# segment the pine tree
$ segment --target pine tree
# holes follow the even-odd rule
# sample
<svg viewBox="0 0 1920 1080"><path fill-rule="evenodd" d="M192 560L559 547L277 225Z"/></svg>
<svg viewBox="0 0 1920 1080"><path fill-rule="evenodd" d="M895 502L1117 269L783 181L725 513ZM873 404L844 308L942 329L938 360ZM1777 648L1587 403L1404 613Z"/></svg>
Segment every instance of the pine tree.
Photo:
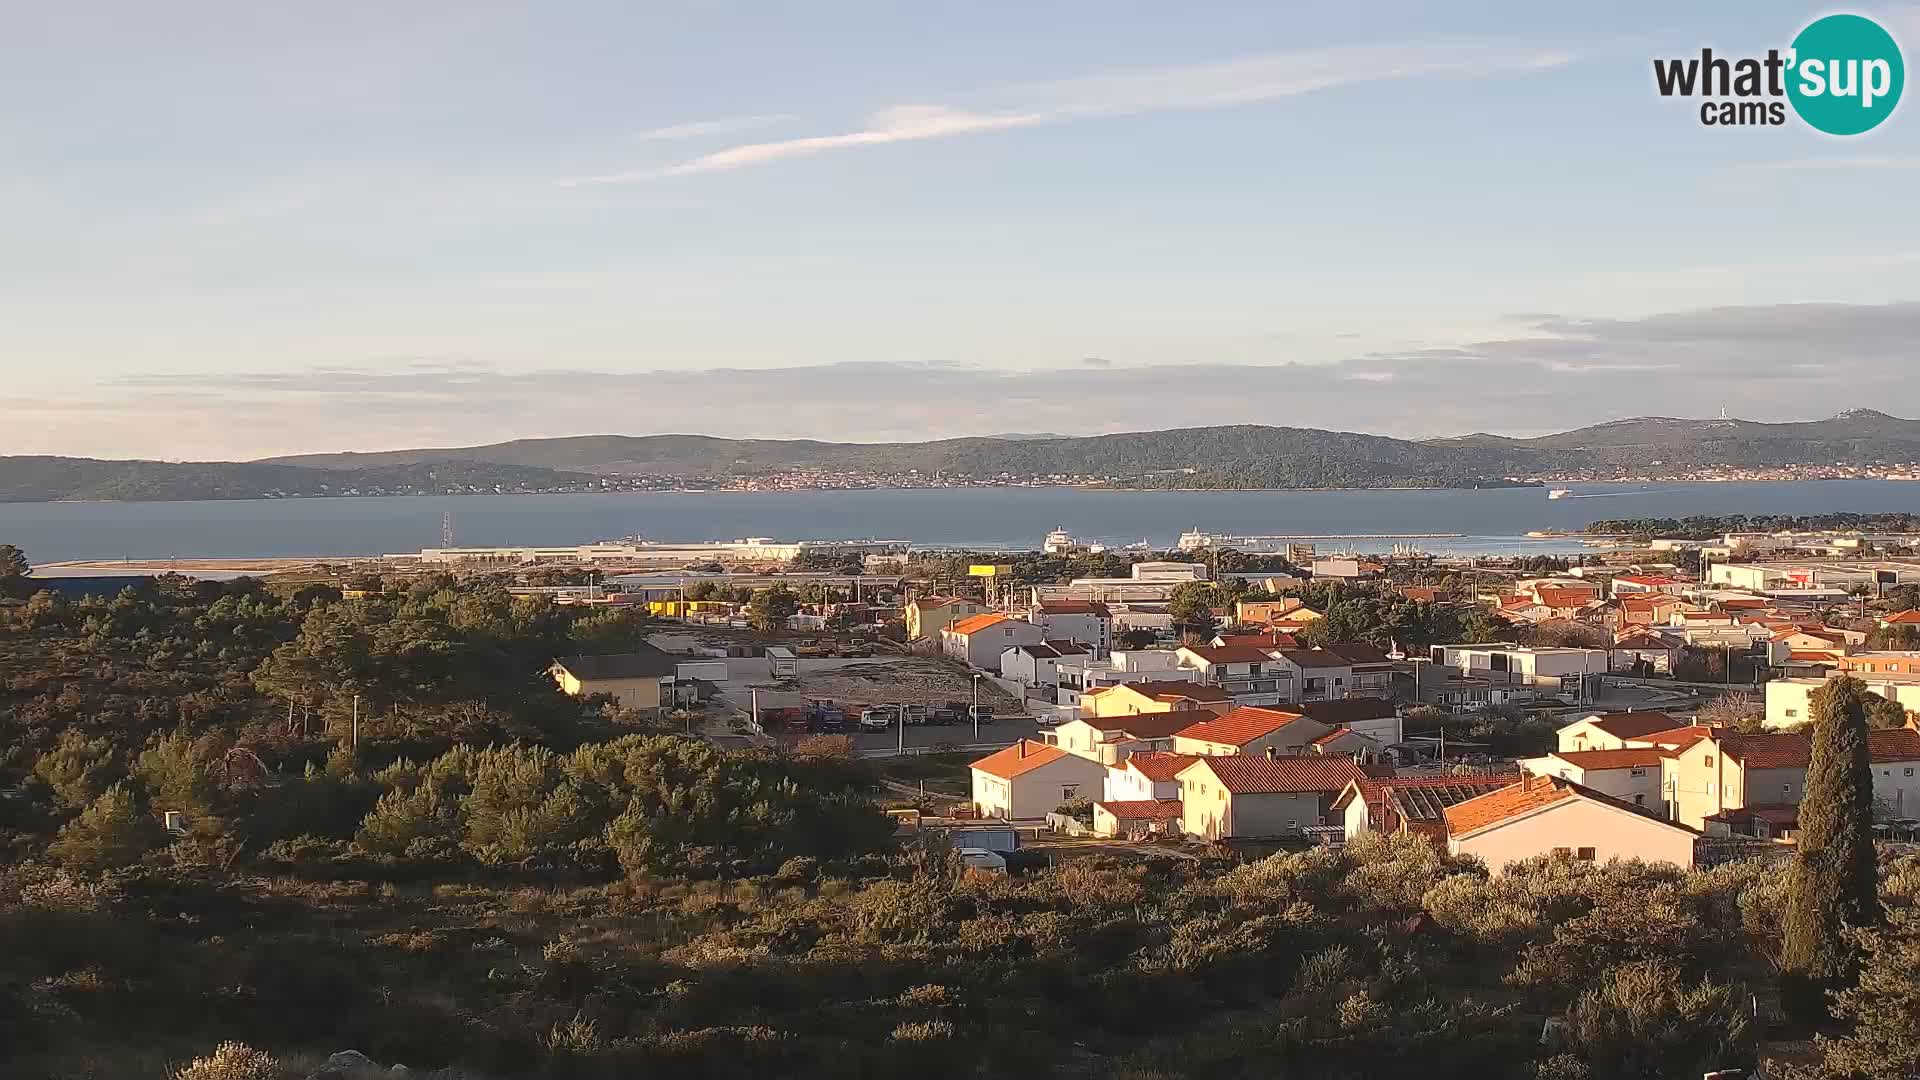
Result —
<svg viewBox="0 0 1920 1080"><path fill-rule="evenodd" d="M1855 956L1846 928L1871 926L1880 922L1875 855L1872 843L1872 776L1869 758L1864 684L1850 677L1834 678L1814 694L1811 755L1799 817L1800 837L1790 882L1782 954L1782 1000L1791 1013L1806 1023L1826 1019L1825 991L1848 984L1855 968Z"/></svg>

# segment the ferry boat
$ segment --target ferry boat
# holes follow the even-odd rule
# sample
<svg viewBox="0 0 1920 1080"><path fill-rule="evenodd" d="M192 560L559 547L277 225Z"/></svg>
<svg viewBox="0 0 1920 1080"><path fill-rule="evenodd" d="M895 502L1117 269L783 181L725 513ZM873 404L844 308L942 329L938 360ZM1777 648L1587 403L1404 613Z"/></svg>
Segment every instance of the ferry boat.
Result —
<svg viewBox="0 0 1920 1080"><path fill-rule="evenodd" d="M1071 552L1078 546L1077 542L1067 530L1062 527L1049 532L1043 541L1041 551L1046 554L1059 554Z"/></svg>
<svg viewBox="0 0 1920 1080"><path fill-rule="evenodd" d="M1548 497L1551 500L1560 500L1572 494L1571 489L1559 488L1549 490Z"/></svg>
<svg viewBox="0 0 1920 1080"><path fill-rule="evenodd" d="M1206 549L1214 546L1219 538L1209 532L1201 531L1196 528L1183 532L1176 543L1177 550L1181 552L1192 552Z"/></svg>

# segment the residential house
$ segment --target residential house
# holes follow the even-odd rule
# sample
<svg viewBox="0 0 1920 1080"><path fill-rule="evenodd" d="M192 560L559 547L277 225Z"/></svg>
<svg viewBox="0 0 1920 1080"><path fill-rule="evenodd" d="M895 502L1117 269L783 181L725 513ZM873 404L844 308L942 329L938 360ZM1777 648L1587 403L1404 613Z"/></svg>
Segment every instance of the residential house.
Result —
<svg viewBox="0 0 1920 1080"><path fill-rule="evenodd" d="M1289 755L1312 753L1313 742L1333 729L1298 712L1242 706L1221 716L1199 721L1175 733L1173 747L1176 753L1195 755L1263 754L1269 751Z"/></svg>
<svg viewBox="0 0 1920 1080"><path fill-rule="evenodd" d="M1107 604L1095 601L1053 600L1039 603L1029 613L1029 621L1040 626L1046 641L1068 641L1088 647L1096 657L1105 655L1113 646L1113 615Z"/></svg>
<svg viewBox="0 0 1920 1080"><path fill-rule="evenodd" d="M1125 764L1134 754L1172 751L1175 733L1200 721L1217 716L1213 711L1191 709L1171 712L1154 712L1108 717L1083 717L1068 721L1042 736L1047 744L1109 766Z"/></svg>
<svg viewBox="0 0 1920 1080"><path fill-rule="evenodd" d="M1453 669L1464 677L1476 677L1512 685L1523 685L1563 692L1575 692L1583 680L1609 672L1611 653L1605 649L1531 647L1508 643L1433 645L1430 654L1434 666Z"/></svg>
<svg viewBox="0 0 1920 1080"><path fill-rule="evenodd" d="M999 671L1002 678L1015 681L1026 687L1044 689L1050 701L1058 685L1058 664L1064 659L1075 658L1087 655L1087 647L1068 641L1049 640L1038 643L1010 646L1002 652Z"/></svg>
<svg viewBox="0 0 1920 1080"><path fill-rule="evenodd" d="M907 604L904 613L909 640L936 639L942 630L969 617L987 612L988 608L979 601L957 597L929 597L915 600Z"/></svg>
<svg viewBox="0 0 1920 1080"><path fill-rule="evenodd" d="M977 670L999 671L1001 654L1009 647L1028 644L1040 644L1043 632L1039 626L995 613L983 613L968 617L939 632L944 654Z"/></svg>
<svg viewBox="0 0 1920 1080"><path fill-rule="evenodd" d="M1640 809L1656 810L1664 814L1662 762L1678 752L1657 747L1560 751L1541 757L1522 759L1519 763L1525 772L1538 776L1558 776L1595 790Z"/></svg>
<svg viewBox="0 0 1920 1080"><path fill-rule="evenodd" d="M1310 567L1314 579L1358 579L1371 573L1380 572L1378 567L1356 558L1344 557L1320 557L1313 560Z"/></svg>
<svg viewBox="0 0 1920 1080"><path fill-rule="evenodd" d="M1346 678L1345 693L1338 696L1348 698L1358 697L1389 698L1393 693L1393 680L1399 665L1389 655L1375 646L1362 642L1336 642L1328 645L1325 650L1346 661L1349 669Z"/></svg>
<svg viewBox="0 0 1920 1080"><path fill-rule="evenodd" d="M1114 650L1102 659L1087 656L1062 658L1056 663L1057 685L1056 702L1061 705L1077 707L1082 694L1088 691L1141 680L1202 682L1201 673L1179 667L1179 657L1174 650L1147 649L1143 650Z"/></svg>
<svg viewBox="0 0 1920 1080"><path fill-rule="evenodd" d="M1122 801L1095 801L1093 808L1093 831L1095 835L1105 837L1138 839L1159 835L1174 835L1181 830L1183 807L1179 799Z"/></svg>
<svg viewBox="0 0 1920 1080"><path fill-rule="evenodd" d="M1293 701L1305 702L1347 698L1353 675L1353 663L1344 656L1329 649L1288 649L1275 651L1275 657L1294 672L1293 684L1297 689Z"/></svg>
<svg viewBox="0 0 1920 1080"><path fill-rule="evenodd" d="M1477 856L1497 875L1515 863L1549 854L1589 861L1636 860L1693 867L1699 833L1636 810L1604 794L1559 776L1529 776L1502 788L1445 808L1450 854Z"/></svg>
<svg viewBox="0 0 1920 1080"><path fill-rule="evenodd" d="M1789 728L1811 722L1813 718L1812 695L1824 686L1831 673L1815 677L1793 677L1773 679L1764 684L1765 706L1763 725L1768 728ZM1910 713L1920 712L1920 676L1904 673L1869 673L1856 671L1850 674L1864 683L1868 690L1890 701L1897 702Z"/></svg>
<svg viewBox="0 0 1920 1080"><path fill-rule="evenodd" d="M1312 719L1335 729L1344 727L1364 736L1383 747L1401 743L1404 737L1402 719L1394 702L1378 697L1354 697L1344 699L1299 703L1290 710L1303 713Z"/></svg>
<svg viewBox="0 0 1920 1080"><path fill-rule="evenodd" d="M1611 580L1611 593L1615 598L1631 595L1660 594L1678 596L1690 587L1690 583L1673 578L1657 575L1620 575Z"/></svg>
<svg viewBox="0 0 1920 1080"><path fill-rule="evenodd" d="M1448 838L1444 813L1447 807L1514 784L1521 777L1513 772L1485 776L1451 776L1368 778L1350 782L1330 807L1342 819L1349 842L1367 831L1392 835L1413 834L1424 836L1444 847Z"/></svg>
<svg viewBox="0 0 1920 1080"><path fill-rule="evenodd" d="M1718 732L1678 751L1664 762L1663 785L1671 818L1692 827L1762 825L1774 836L1794 828L1798 813L1790 813L1802 799L1812 743L1801 733L1745 734ZM1873 779L1876 816L1891 818L1920 816L1920 732L1910 727L1869 731L1869 757ZM1772 811L1754 820L1755 811Z"/></svg>
<svg viewBox="0 0 1920 1080"><path fill-rule="evenodd" d="M648 644L638 642L632 651L611 654L559 657L550 665L549 673L563 692L574 698L609 697L622 707L654 716L671 704L671 687L675 680L677 663L671 656Z"/></svg>
<svg viewBox="0 0 1920 1080"><path fill-rule="evenodd" d="M1863 679L1876 675L1920 675L1920 651L1908 650L1874 650L1849 653L1838 657L1834 666L1838 671L1852 674Z"/></svg>
<svg viewBox="0 0 1920 1080"><path fill-rule="evenodd" d="M1620 637L1610 646L1613 668L1618 671L1648 675L1673 675L1680 654L1681 644L1650 631L1640 630Z"/></svg>
<svg viewBox="0 0 1920 1080"><path fill-rule="evenodd" d="M1633 745L1632 740L1652 733L1668 731L1681 725L1670 714L1658 711L1641 711L1592 714L1557 729L1557 747L1560 752L1623 749Z"/></svg>
<svg viewBox="0 0 1920 1080"><path fill-rule="evenodd" d="M1181 666L1198 672L1204 684L1218 687L1227 692L1237 704L1261 706L1295 700L1297 696L1296 668L1269 653L1276 651L1248 645L1189 646L1176 650Z"/></svg>
<svg viewBox="0 0 1920 1080"><path fill-rule="evenodd" d="M1235 606L1234 617L1237 622L1244 625L1269 624L1303 607L1303 602L1297 597L1288 596L1271 600L1249 601L1238 601Z"/></svg>
<svg viewBox="0 0 1920 1080"><path fill-rule="evenodd" d="M1164 713L1191 710L1206 710L1222 715L1232 708L1231 697L1221 688L1186 682L1146 680L1090 690L1080 695L1079 706L1082 718L1102 717L1107 718L1148 713Z"/></svg>
<svg viewBox="0 0 1920 1080"><path fill-rule="evenodd" d="M982 816L1013 820L1038 819L1055 810L1062 803L1099 794L1105 778L1105 768L1100 763L1027 739L971 763L972 802Z"/></svg>
<svg viewBox="0 0 1920 1080"><path fill-rule="evenodd" d="M1292 835L1305 828L1326 824L1333 799L1352 782L1369 775L1350 759L1313 756L1235 755L1200 757L1179 773L1183 831L1188 835L1211 840Z"/></svg>
<svg viewBox="0 0 1920 1080"><path fill-rule="evenodd" d="M1193 756L1160 751L1144 751L1129 755L1123 763L1108 766L1102 796L1103 800L1123 802L1178 799L1179 791L1178 774L1193 762Z"/></svg>
<svg viewBox="0 0 1920 1080"><path fill-rule="evenodd" d="M1383 759L1385 747L1380 742L1346 727L1336 727L1314 740L1309 746L1314 752L1329 756L1343 756L1366 762L1375 762Z"/></svg>
<svg viewBox="0 0 1920 1080"><path fill-rule="evenodd" d="M1878 624L1882 629L1904 626L1920 627L1920 609L1908 609L1885 616L1878 619Z"/></svg>

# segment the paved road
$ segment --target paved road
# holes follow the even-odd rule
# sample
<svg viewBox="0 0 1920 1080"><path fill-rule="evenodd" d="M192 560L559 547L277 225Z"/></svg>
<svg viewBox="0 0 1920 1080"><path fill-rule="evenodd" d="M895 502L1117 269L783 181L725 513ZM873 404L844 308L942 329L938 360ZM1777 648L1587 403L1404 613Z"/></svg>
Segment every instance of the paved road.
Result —
<svg viewBox="0 0 1920 1080"><path fill-rule="evenodd" d="M1031 719L1002 719L992 724L981 725L976 739L974 726L970 723L947 726L908 726L903 730L906 747L932 747L942 744L1011 743L1020 738L1036 739L1042 729ZM894 749L899 743L902 734L896 729L883 733L859 733L854 736L855 745L862 749Z"/></svg>

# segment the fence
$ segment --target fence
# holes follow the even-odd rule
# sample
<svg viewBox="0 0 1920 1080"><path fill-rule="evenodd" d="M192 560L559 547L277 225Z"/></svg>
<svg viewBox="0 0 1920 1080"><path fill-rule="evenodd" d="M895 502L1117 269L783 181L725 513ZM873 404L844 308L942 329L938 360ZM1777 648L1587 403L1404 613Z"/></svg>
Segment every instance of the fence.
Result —
<svg viewBox="0 0 1920 1080"><path fill-rule="evenodd" d="M1001 742L986 742L959 744L940 744L924 746L856 748L856 752L860 757L875 758L885 758L953 753L966 754L988 754L1016 744L1012 740Z"/></svg>

